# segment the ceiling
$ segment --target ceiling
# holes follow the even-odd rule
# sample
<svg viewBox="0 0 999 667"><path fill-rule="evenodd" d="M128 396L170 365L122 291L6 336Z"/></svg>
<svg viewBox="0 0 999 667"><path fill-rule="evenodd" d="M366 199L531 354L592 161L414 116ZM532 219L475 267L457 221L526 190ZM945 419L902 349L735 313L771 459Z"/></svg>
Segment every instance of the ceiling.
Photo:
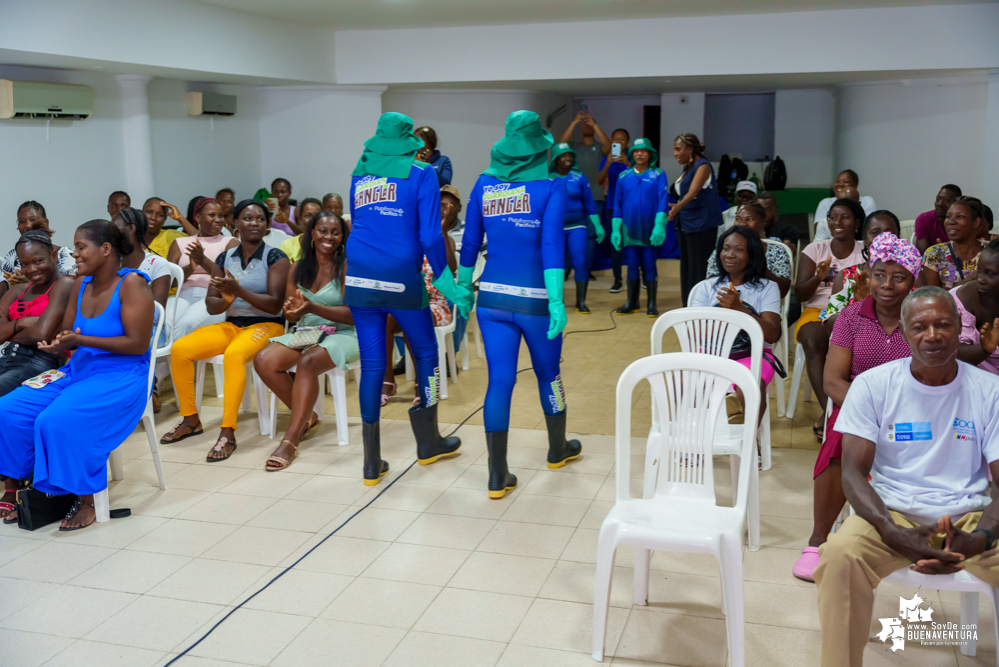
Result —
<svg viewBox="0 0 999 667"><path fill-rule="evenodd" d="M766 13L863 8L989 3L995 0L647 0L504 0L500 2L483 0L279 0L194 0L202 3L310 26L338 30L384 29L586 21Z"/></svg>

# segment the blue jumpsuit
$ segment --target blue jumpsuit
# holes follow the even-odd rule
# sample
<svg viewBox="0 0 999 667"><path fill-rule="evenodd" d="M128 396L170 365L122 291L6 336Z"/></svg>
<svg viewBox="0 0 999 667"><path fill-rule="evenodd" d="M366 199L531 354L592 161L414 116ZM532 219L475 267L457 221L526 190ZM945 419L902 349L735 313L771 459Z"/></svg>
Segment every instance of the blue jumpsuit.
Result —
<svg viewBox="0 0 999 667"><path fill-rule="evenodd" d="M579 172L574 170L562 178L565 182L567 199L564 226L565 239L576 281L587 281L590 261L588 257L588 230L589 216L598 214L587 177Z"/></svg>
<svg viewBox="0 0 999 667"><path fill-rule="evenodd" d="M656 260L659 248L651 245L650 239L655 223L656 214L667 211L668 186L665 172L655 167L650 167L640 174L632 168L622 172L617 181L614 206L614 217L622 218L622 245L623 259L628 267L628 281L640 280L639 267L643 270L645 282L653 282L657 280Z"/></svg>
<svg viewBox="0 0 999 667"><path fill-rule="evenodd" d="M399 323L407 337L413 354L422 407L431 407L438 402L439 380L438 353L433 321L421 269L425 255L436 277L448 271L445 242L442 234L438 177L433 167L421 162L413 162L408 178L353 176L349 195L353 227L346 246L348 256L344 303L350 307L357 333L362 370L359 397L363 422L371 424L379 422L382 382L387 364L385 340L387 317L390 313Z"/></svg>
<svg viewBox="0 0 999 667"><path fill-rule="evenodd" d="M548 340L549 316L548 299L543 272L548 269L564 269L566 198L565 178L551 177L547 180L507 183L483 174L478 179L469 198L461 255L462 267L474 266L485 235L489 240L488 259L479 284L477 314L486 351L489 379L484 408L484 422L487 433L509 430L510 404L515 383L521 338L527 343L545 414L554 415L565 411L566 403L560 375L561 336Z"/></svg>

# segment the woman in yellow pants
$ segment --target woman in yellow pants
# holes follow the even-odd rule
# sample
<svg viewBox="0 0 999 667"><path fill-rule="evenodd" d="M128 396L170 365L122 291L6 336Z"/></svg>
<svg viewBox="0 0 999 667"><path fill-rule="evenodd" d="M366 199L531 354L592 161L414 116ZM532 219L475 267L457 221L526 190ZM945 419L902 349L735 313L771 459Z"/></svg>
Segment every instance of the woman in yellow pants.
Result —
<svg viewBox="0 0 999 667"><path fill-rule="evenodd" d="M270 213L265 204L255 200L244 200L234 208L234 219L239 231L240 244L218 255L206 298L206 308L210 314L226 313L226 321L200 328L175 342L171 354L171 372L176 389L183 421L161 440L164 445L203 433L195 401L195 362L220 354L224 354L224 411L220 435L207 456L208 463L227 459L236 449L235 433L238 411L246 385L246 365L274 337L284 332L281 314L290 262L282 251L264 244L262 239L269 229Z"/></svg>

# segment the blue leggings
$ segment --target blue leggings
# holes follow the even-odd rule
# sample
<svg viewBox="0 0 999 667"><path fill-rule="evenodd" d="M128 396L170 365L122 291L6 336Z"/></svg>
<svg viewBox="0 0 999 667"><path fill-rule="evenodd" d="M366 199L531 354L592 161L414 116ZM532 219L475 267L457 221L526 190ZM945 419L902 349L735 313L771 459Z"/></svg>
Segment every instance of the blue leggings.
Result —
<svg viewBox="0 0 999 667"><path fill-rule="evenodd" d="M628 269L627 280L632 281L640 280L639 268L641 268L646 282L657 282L657 270L656 261L660 248L655 246L641 246L631 245L622 248L622 258Z"/></svg>
<svg viewBox="0 0 999 667"><path fill-rule="evenodd" d="M566 411L565 395L560 376L560 359L563 339L560 335L553 340L548 340L549 316L528 315L480 307L476 311L484 344L488 370L488 384L484 406L484 423L486 432L499 432L509 430L510 406L517 374L517 364L522 336L526 341L534 372L537 378L542 408L546 415L554 415Z"/></svg>
<svg viewBox="0 0 999 667"><path fill-rule="evenodd" d="M363 422L370 424L376 423L380 420L381 392L387 364L385 335L388 315L392 315L400 325L408 340L414 358L416 375L423 407L430 407L438 402L439 382L438 351L432 315L429 307L419 310L409 310L386 308L350 307L357 333L362 371L359 390L359 398Z"/></svg>
<svg viewBox="0 0 999 667"><path fill-rule="evenodd" d="M588 258L588 231L586 227L572 228L564 231L566 242L566 248L572 268L575 273L575 281L587 281L590 262Z"/></svg>

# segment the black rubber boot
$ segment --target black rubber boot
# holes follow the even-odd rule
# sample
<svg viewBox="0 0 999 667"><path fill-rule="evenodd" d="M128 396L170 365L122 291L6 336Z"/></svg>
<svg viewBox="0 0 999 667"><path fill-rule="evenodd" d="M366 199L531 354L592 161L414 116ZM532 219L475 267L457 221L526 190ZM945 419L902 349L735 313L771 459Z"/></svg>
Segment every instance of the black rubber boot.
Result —
<svg viewBox="0 0 999 667"><path fill-rule="evenodd" d="M566 440L566 412L553 415L546 415L549 444L549 450L547 458L548 468L554 469L562 467L568 462L579 457L581 453L581 443L577 440Z"/></svg>
<svg viewBox="0 0 999 667"><path fill-rule="evenodd" d="M586 306L585 302L587 291L588 283L586 282L575 281L576 291L576 311L583 314L590 314L590 309Z"/></svg>
<svg viewBox="0 0 999 667"><path fill-rule="evenodd" d="M503 498L506 492L514 489L517 485L517 477L509 472L507 463L508 431L486 432L489 471L488 494L491 499Z"/></svg>
<svg viewBox="0 0 999 667"><path fill-rule="evenodd" d="M657 318L659 314L656 301L657 297L657 290L658 282L656 281L646 282L647 306L647 315L651 318Z"/></svg>
<svg viewBox="0 0 999 667"><path fill-rule="evenodd" d="M362 422L362 432L364 456L363 468L364 484L370 486L377 485L389 470L389 464L380 457L380 423L369 424Z"/></svg>
<svg viewBox="0 0 999 667"><path fill-rule="evenodd" d="M627 280L627 301L625 305L615 311L619 314L629 314L637 312L640 307L639 303L640 281L636 280Z"/></svg>
<svg viewBox="0 0 999 667"><path fill-rule="evenodd" d="M455 454L461 446L461 440L455 436L445 438L440 435L437 421L438 406L435 404L425 408L417 406L410 409L409 413L412 429L417 442L418 461L422 465L428 465L435 462L440 458Z"/></svg>

